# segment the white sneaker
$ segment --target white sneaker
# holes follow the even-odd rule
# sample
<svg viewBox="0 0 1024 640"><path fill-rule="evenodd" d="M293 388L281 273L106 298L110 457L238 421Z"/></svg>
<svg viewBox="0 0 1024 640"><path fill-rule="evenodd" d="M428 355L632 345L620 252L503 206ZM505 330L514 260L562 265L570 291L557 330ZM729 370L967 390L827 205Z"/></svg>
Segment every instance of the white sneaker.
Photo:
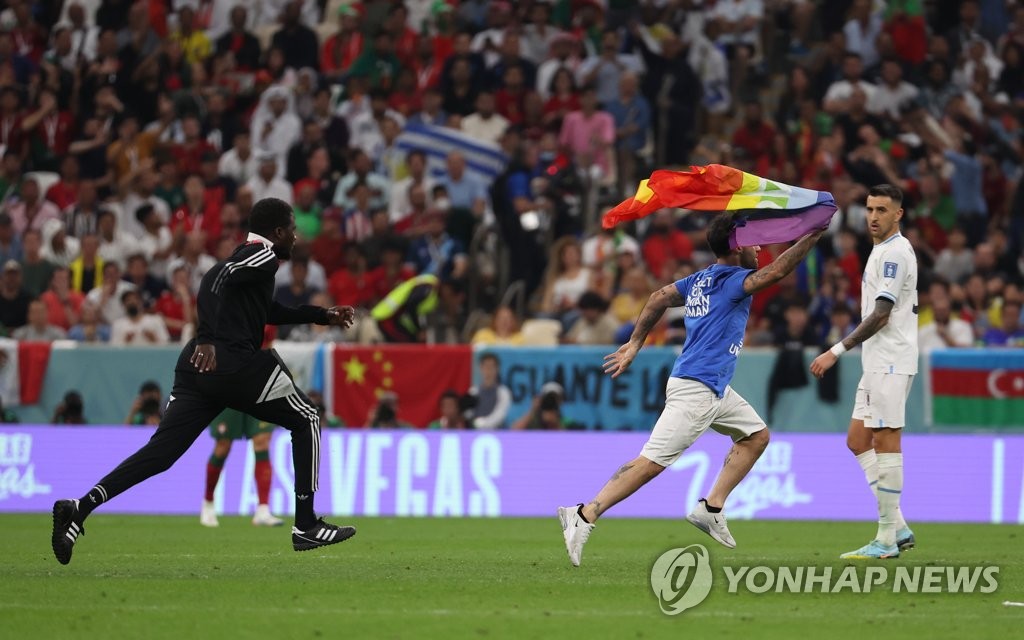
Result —
<svg viewBox="0 0 1024 640"><path fill-rule="evenodd" d="M588 523L581 518L578 511L582 504L570 507L558 507L558 515L562 529L566 548L571 562L575 567L580 565L583 547L596 525Z"/></svg>
<svg viewBox="0 0 1024 640"><path fill-rule="evenodd" d="M724 546L731 549L736 547L736 543L728 529L726 518L723 512L713 513L708 512L706 502L702 499L686 518L689 522L709 535Z"/></svg>
<svg viewBox="0 0 1024 640"><path fill-rule="evenodd" d="M276 526L280 526L284 524L283 520L272 515L267 504L262 504L257 507L252 520L252 524L255 526L267 526L271 527Z"/></svg>
<svg viewBox="0 0 1024 640"><path fill-rule="evenodd" d="M213 502L204 500L202 505L200 517L200 522L202 526L211 527L218 527L219 524L215 509Z"/></svg>

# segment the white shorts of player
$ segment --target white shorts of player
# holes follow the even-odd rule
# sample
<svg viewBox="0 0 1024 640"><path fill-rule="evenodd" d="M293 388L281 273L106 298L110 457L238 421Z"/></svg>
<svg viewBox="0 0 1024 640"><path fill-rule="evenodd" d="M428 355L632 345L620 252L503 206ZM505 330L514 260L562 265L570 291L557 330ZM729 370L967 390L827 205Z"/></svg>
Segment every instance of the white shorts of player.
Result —
<svg viewBox="0 0 1024 640"><path fill-rule="evenodd" d="M722 398L704 384L693 380L670 377L666 387L666 405L641 453L642 456L666 468L674 463L693 442L709 428L733 438L734 443L766 428L765 424L748 402L728 385Z"/></svg>
<svg viewBox="0 0 1024 640"><path fill-rule="evenodd" d="M858 384L852 417L855 420L863 420L865 428L903 428L905 424L905 407L914 376L913 375L878 372L865 372Z"/></svg>

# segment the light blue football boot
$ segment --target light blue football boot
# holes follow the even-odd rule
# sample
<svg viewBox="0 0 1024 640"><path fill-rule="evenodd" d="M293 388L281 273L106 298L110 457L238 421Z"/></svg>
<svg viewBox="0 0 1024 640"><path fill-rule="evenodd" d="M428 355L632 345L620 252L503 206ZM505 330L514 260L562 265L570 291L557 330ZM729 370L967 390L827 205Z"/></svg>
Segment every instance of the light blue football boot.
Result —
<svg viewBox="0 0 1024 640"><path fill-rule="evenodd" d="M897 546L900 552L915 548L916 540L914 534L909 526L905 526L896 532Z"/></svg>
<svg viewBox="0 0 1024 640"><path fill-rule="evenodd" d="M900 554L899 548L895 544L888 546L884 545L876 539L861 548L857 550L845 553L840 556L841 559L891 559L898 558Z"/></svg>

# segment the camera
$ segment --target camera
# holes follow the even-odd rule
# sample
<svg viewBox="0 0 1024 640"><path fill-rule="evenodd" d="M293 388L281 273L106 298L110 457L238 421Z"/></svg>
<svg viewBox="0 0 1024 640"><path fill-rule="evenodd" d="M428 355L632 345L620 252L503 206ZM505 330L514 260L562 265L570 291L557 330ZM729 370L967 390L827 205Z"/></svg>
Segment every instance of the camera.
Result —
<svg viewBox="0 0 1024 640"><path fill-rule="evenodd" d="M145 399L142 404L139 411L144 415L158 415L160 412L160 399L150 397Z"/></svg>

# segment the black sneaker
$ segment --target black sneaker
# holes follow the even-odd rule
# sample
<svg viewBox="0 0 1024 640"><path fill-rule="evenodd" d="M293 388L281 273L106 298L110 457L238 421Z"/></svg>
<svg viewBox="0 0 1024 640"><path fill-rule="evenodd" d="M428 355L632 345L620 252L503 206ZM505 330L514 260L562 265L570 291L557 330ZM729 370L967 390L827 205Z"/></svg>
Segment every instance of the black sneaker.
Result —
<svg viewBox="0 0 1024 640"><path fill-rule="evenodd" d="M60 563L66 565L70 562L74 545L78 537L85 534L84 526L78 522L78 506L75 500L58 500L53 507L53 519L52 548L56 558Z"/></svg>
<svg viewBox="0 0 1024 640"><path fill-rule="evenodd" d="M293 525L292 532L293 547L295 551L303 551L334 544L339 543L355 535L356 529L350 526L339 526L327 523L320 517L312 528L302 531Z"/></svg>

